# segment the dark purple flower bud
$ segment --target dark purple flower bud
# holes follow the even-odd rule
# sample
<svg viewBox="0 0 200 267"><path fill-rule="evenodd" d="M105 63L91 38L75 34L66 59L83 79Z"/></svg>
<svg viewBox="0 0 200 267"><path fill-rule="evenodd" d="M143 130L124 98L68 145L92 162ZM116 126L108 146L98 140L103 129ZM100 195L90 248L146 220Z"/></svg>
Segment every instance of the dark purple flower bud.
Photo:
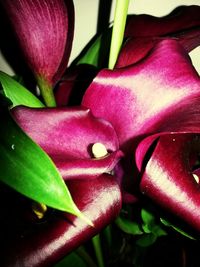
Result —
<svg viewBox="0 0 200 267"><path fill-rule="evenodd" d="M6 0L2 2L8 15L26 60L37 79L45 80L45 82L52 86L56 83L63 73L67 66L68 60L71 50L73 36L74 22L74 9L72 0L63 1L63 0L18 0L14 1L10 0Z"/></svg>

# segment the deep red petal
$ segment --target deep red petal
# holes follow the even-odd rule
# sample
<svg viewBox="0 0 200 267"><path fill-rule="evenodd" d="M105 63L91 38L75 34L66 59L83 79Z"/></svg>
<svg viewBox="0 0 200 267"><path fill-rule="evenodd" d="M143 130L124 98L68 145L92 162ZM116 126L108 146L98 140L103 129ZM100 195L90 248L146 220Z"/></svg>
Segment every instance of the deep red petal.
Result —
<svg viewBox="0 0 200 267"><path fill-rule="evenodd" d="M53 266L57 261L99 232L104 227L110 223L119 213L121 206L121 195L118 184L112 176L105 174L96 179L91 180L83 179L85 180L68 181L68 186L74 200L77 205L84 214L94 223L94 227L88 226L85 222L78 218L68 214L54 212L48 216L46 221L35 223L35 224L20 218L20 214L16 214L19 210L19 206L15 205L16 201L10 204L12 208L8 213L5 203L5 199L1 196L4 202L2 202L4 210L1 209L2 218L0 223L1 229L3 226L3 232L1 238L1 248L0 252L1 258L1 267L12 267L10 266L37 267Z"/></svg>
<svg viewBox="0 0 200 267"><path fill-rule="evenodd" d="M176 33L177 32L185 31L194 27L200 26L200 15L199 17L200 10L200 6L190 5L192 6L181 6L172 11L170 14L163 17L156 17L149 15L144 14L140 15L133 15L129 17L128 22L126 28L125 36L127 37L136 36L134 37L149 36L162 36Z"/></svg>
<svg viewBox="0 0 200 267"><path fill-rule="evenodd" d="M197 230L200 231L200 212L199 208L200 204L200 189L199 185L195 180L192 174L192 166L190 166L190 153L197 153L200 146L199 140L196 135L183 134L181 135L165 135L160 137L152 154L147 164L144 169L144 173L140 185L141 191L159 205L165 208L169 212L174 214Z"/></svg>
<svg viewBox="0 0 200 267"><path fill-rule="evenodd" d="M200 27L186 32L184 32L171 35L173 36L159 37L133 37L127 40L127 41L120 52L115 68L119 68L128 66L129 65L134 64L148 56L148 55L151 51L160 41L171 38L179 42L184 48L188 53L190 52L198 46L200 45Z"/></svg>

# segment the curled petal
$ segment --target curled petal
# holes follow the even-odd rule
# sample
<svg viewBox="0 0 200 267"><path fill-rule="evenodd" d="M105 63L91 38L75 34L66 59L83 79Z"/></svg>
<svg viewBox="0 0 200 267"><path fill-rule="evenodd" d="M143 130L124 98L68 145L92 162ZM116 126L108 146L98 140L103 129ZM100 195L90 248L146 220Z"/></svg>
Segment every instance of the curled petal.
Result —
<svg viewBox="0 0 200 267"><path fill-rule="evenodd" d="M140 185L141 191L159 205L163 207L168 211L174 214L198 231L200 230L200 212L199 208L200 204L200 189L199 185L195 180L193 175L192 166L189 165L191 154L199 152L200 145L198 136L187 134L183 134L181 135L165 135L160 137L152 154L147 164L144 169L144 173Z"/></svg>
<svg viewBox="0 0 200 267"><path fill-rule="evenodd" d="M148 15L134 15L130 16L127 23L125 36L129 38L126 42L122 49L120 53L115 67L119 68L133 64L141 60L149 54L151 50L156 44L162 40L171 38L178 41L184 48L188 52L192 51L195 48L200 45L200 18L199 14L200 10L200 6L182 6L177 8L172 12L168 15L163 17L156 17Z"/></svg>
<svg viewBox="0 0 200 267"><path fill-rule="evenodd" d="M125 67L129 65L134 64L148 56L148 55L151 51L160 41L165 40L170 38L170 36L164 37L153 37L149 36L151 37L133 37L127 40L120 53L117 62L115 66L115 68L120 68ZM184 48L188 53L190 52L198 46L200 45L200 26L199 28L192 30L188 31L187 34L185 32L181 33L174 34L171 38L172 39L178 41Z"/></svg>
<svg viewBox="0 0 200 267"><path fill-rule="evenodd" d="M11 23L27 62L34 73L37 77L41 77L47 82L52 85L58 80L65 70L71 50L73 36L74 20L74 15L73 2L70 0L65 1L61 0L36 0L32 1L24 0L20 0L14 1L10 0L6 0L2 2L11 22Z"/></svg>
<svg viewBox="0 0 200 267"><path fill-rule="evenodd" d="M82 104L90 109L96 117L103 118L111 122L115 129L119 138L120 146L126 151L130 151L130 145L134 148L144 136L160 132L199 132L200 119L200 80L198 75L193 67L189 58L182 47L175 40L164 40L157 45L146 59L135 65L119 69L113 71L107 70L100 71L86 92L84 96Z"/></svg>
<svg viewBox="0 0 200 267"><path fill-rule="evenodd" d="M52 159L65 179L69 179L73 178L79 179L83 177L93 178L103 173L112 171L119 160L122 156L122 153L118 151L119 148L118 139L114 130L111 124L103 120L94 118L89 110L81 107L73 108L38 109L34 109L23 107L17 107L12 110L12 113L15 119L20 126L35 142L39 144ZM108 154L105 158L94 159L92 153L92 145L96 143L102 143L108 152Z"/></svg>
<svg viewBox="0 0 200 267"><path fill-rule="evenodd" d="M4 201L3 210L1 207L2 218L0 224L3 229L2 235L3 245L0 252L2 267L15 267L19 266L30 267L39 267L52 266L63 257L67 254L98 233L104 227L112 221L119 213L121 206L121 194L115 178L107 174L103 174L96 179L91 180L83 179L85 180L68 181L67 185L75 202L81 211L94 223L94 227L88 226L85 222L78 218L65 213L60 213L52 212L44 221L37 223L32 223L23 217L25 215L20 216L18 202L13 201L8 213L7 207ZM3 199L2 193L0 198Z"/></svg>
<svg viewBox="0 0 200 267"><path fill-rule="evenodd" d="M182 6L178 7L169 14L163 17L156 17L149 15L144 14L142 15L133 15L129 17L128 22L126 27L125 36L127 37L136 36L134 37L157 36L163 36L172 35L177 32L184 32L189 29L200 26L200 19L199 14L200 10L200 6L190 5L192 6Z"/></svg>

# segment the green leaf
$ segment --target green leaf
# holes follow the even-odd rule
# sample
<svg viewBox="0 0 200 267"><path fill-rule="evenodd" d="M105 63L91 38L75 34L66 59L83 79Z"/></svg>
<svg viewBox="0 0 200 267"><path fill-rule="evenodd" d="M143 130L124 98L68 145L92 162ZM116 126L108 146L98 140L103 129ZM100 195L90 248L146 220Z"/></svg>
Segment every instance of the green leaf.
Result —
<svg viewBox="0 0 200 267"><path fill-rule="evenodd" d="M142 232L140 227L138 223L134 222L131 221L126 219L119 216L118 217L115 221L115 222L120 229L124 232L128 234L137 235L143 234L143 232Z"/></svg>
<svg viewBox="0 0 200 267"><path fill-rule="evenodd" d="M193 240L196 240L194 237L184 231L178 227L173 225L168 221L162 218L160 218L160 220L165 226L173 228L173 229L184 236L187 236L185 237L189 238Z"/></svg>
<svg viewBox="0 0 200 267"><path fill-rule="evenodd" d="M0 82L1 82L4 94L8 99L10 99L13 104L13 108L15 106L22 105L30 107L35 107L39 108L40 107L44 107L44 104L34 95L23 86L14 79L7 74L1 71L0 72Z"/></svg>
<svg viewBox="0 0 200 267"><path fill-rule="evenodd" d="M150 225L154 223L155 219L152 213L145 209L142 209L141 211L141 215L142 219L145 224Z"/></svg>
<svg viewBox="0 0 200 267"><path fill-rule="evenodd" d="M110 45L112 29L110 28L102 34L98 36L95 36L89 43L80 55L80 56L72 63L77 65L82 64L89 64L99 68L106 67L108 63L108 58Z"/></svg>
<svg viewBox="0 0 200 267"><path fill-rule="evenodd" d="M152 233L154 235L158 237L160 236L167 235L167 233L160 225L159 220L157 224L157 222L153 214L149 211L145 209L142 209L141 212L141 216L143 221L142 228L144 232L148 234Z"/></svg>
<svg viewBox="0 0 200 267"><path fill-rule="evenodd" d="M8 109L0 109L0 123L2 127L0 133L0 180L22 194L38 202L59 210L68 212L78 216L85 220L88 224L92 224L78 209L73 201L69 191L53 162L46 153L23 132L14 121L7 110Z"/></svg>

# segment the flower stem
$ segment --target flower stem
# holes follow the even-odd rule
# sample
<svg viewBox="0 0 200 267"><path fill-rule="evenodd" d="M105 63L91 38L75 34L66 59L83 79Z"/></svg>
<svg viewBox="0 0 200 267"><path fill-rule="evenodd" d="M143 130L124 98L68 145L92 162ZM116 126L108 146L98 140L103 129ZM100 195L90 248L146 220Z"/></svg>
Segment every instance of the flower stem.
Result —
<svg viewBox="0 0 200 267"><path fill-rule="evenodd" d="M110 48L109 61L108 67L109 69L113 69L116 63L117 59L122 43L123 40L125 27L127 15L128 10L129 0L117 0L116 5L115 12L113 29L112 34L111 44Z"/></svg>
<svg viewBox="0 0 200 267"><path fill-rule="evenodd" d="M92 241L95 252L98 264L98 267L104 267L104 262L102 253L101 246L100 238L99 234L95 236L92 239Z"/></svg>
<svg viewBox="0 0 200 267"><path fill-rule="evenodd" d="M37 77L37 80L40 91L45 103L47 107L56 107L56 103L54 95L52 86L44 79L41 77Z"/></svg>

